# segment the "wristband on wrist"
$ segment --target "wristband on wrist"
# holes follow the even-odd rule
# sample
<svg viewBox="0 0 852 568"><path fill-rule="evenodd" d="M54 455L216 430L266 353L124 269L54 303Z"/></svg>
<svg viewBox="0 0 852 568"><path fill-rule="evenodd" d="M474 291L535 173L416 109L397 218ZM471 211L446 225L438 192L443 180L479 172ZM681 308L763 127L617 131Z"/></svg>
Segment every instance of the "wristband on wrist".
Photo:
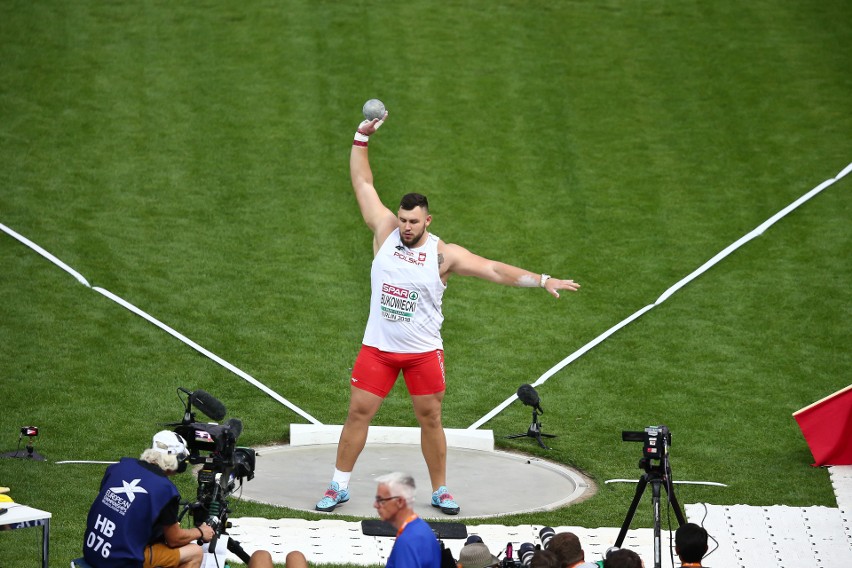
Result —
<svg viewBox="0 0 852 568"><path fill-rule="evenodd" d="M545 283L546 285L547 280L551 278L551 276L547 274L541 274L540 285L540 287L545 288Z"/></svg>
<svg viewBox="0 0 852 568"><path fill-rule="evenodd" d="M203 530L199 527L197 527L200 533L200 538L203 542L204 541L204 537Z"/></svg>
<svg viewBox="0 0 852 568"><path fill-rule="evenodd" d="M367 147L369 139L369 136L363 134L359 131L356 131L353 142L355 146Z"/></svg>

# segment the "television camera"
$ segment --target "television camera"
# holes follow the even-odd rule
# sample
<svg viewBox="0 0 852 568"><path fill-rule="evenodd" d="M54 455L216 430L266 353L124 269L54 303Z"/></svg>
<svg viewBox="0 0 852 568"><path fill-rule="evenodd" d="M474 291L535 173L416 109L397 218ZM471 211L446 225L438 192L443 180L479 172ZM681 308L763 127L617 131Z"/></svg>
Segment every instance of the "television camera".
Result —
<svg viewBox="0 0 852 568"><path fill-rule="evenodd" d="M185 504L179 516L179 522L189 510L196 526L206 522L214 531L214 535L209 544L209 551L215 551L217 541L222 534L227 534L228 516L231 511L228 499L237 488L241 488L244 481L253 479L256 459L255 449L237 446L237 441L242 431L242 421L233 417L223 424L219 424L227 412L225 406L217 399L203 390L190 391L178 387L178 395L185 407L183 421L169 424L186 442L189 453L188 464L202 464L197 476L198 488L195 502ZM235 540L229 538L227 548L247 564L250 557ZM193 407L217 422L197 422ZM182 394L186 395L185 402Z"/></svg>
<svg viewBox="0 0 852 568"><path fill-rule="evenodd" d="M621 548L645 488L650 484L652 491L652 504L654 516L654 568L661 568L661 490L665 490L680 527L685 521L684 514L674 492L671 467L669 459L669 447L671 443L671 432L667 426L648 426L642 431L622 431L622 441L643 442L643 453L638 465L645 472L638 481L635 494L614 546Z"/></svg>
<svg viewBox="0 0 852 568"><path fill-rule="evenodd" d="M664 425L660 426L650 426L645 428L644 431L622 431L622 441L643 442L643 455L639 462L639 468L649 472L659 469L663 473L670 468L668 461L668 449L671 444L671 433L667 426ZM660 462L655 465L654 460Z"/></svg>

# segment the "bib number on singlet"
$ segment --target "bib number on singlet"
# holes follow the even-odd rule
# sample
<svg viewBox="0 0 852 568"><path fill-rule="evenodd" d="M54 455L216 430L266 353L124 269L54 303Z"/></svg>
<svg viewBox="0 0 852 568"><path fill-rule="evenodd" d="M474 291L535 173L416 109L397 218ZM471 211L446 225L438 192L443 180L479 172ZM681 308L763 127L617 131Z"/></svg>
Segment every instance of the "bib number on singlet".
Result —
<svg viewBox="0 0 852 568"><path fill-rule="evenodd" d="M392 321L410 322L414 316L417 306L419 295L418 291L413 291L387 284L383 284L380 303L382 317L387 320Z"/></svg>

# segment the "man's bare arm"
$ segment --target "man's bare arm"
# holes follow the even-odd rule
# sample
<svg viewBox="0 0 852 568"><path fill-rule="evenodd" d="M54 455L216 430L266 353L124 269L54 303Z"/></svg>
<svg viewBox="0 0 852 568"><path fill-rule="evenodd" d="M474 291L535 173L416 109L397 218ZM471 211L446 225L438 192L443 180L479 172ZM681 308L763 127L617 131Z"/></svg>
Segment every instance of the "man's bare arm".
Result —
<svg viewBox="0 0 852 568"><path fill-rule="evenodd" d="M213 530L207 523L203 523L197 527L193 527L189 529L184 529L177 523L163 527L165 542L171 548L178 548L199 540L199 538L205 542L209 542L212 538L214 534Z"/></svg>
<svg viewBox="0 0 852 568"><path fill-rule="evenodd" d="M440 270L444 280L451 273L467 276L472 276L507 286L526 287L543 287L552 295L558 299L560 290L576 291L581 286L572 280L564 280L550 277L501 262L488 259L477 255L458 245L450 244L443 244L440 254L442 260Z"/></svg>
<svg viewBox="0 0 852 568"><path fill-rule="evenodd" d="M375 120L362 122L358 129L350 154L350 173L353 190L364 221L374 234L374 249L383 242L396 226L396 216L381 201L374 185L373 176L369 162L367 144L366 139L359 143L359 139L367 138L374 133L384 120L373 119Z"/></svg>

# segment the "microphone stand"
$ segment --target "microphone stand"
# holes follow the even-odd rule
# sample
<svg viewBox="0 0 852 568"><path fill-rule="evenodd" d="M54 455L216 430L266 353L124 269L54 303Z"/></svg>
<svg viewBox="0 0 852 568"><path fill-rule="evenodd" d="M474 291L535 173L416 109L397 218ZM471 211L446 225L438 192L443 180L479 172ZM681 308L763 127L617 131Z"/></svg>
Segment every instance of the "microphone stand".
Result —
<svg viewBox="0 0 852 568"><path fill-rule="evenodd" d="M543 414L544 412L539 405L533 406L532 415L532 421L526 433L510 435L505 438L509 439L513 439L525 437L531 437L535 439L540 447L544 449L552 449L543 443L542 437L551 438L555 438L557 435L542 433L542 426L539 420L539 413Z"/></svg>

